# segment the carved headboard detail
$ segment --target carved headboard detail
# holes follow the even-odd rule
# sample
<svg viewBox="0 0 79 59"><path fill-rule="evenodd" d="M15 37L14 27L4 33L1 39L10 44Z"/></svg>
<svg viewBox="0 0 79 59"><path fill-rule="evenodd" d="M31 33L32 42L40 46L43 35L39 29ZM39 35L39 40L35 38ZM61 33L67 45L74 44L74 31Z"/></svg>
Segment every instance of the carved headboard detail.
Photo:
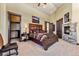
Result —
<svg viewBox="0 0 79 59"><path fill-rule="evenodd" d="M32 32L42 32L43 31L42 26L43 25L37 24L30 23L29 26L29 33Z"/></svg>

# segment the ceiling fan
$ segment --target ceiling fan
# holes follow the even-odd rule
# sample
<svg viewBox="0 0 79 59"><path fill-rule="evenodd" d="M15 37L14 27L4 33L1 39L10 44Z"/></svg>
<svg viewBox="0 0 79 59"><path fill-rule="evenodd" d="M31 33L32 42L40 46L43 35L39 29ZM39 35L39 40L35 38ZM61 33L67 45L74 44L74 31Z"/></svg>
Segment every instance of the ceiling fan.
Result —
<svg viewBox="0 0 79 59"><path fill-rule="evenodd" d="M41 4L43 5L47 5L47 3L42 3L38 3L38 6L41 6Z"/></svg>
<svg viewBox="0 0 79 59"><path fill-rule="evenodd" d="M44 7L44 9L47 4L48 3L46 3L38 3L38 5L36 6L40 7Z"/></svg>

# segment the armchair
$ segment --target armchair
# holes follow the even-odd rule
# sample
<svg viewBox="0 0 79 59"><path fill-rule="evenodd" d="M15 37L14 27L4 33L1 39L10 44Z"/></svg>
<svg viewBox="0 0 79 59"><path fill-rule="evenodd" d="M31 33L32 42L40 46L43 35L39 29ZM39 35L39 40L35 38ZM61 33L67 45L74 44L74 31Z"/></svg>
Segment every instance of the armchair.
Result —
<svg viewBox="0 0 79 59"><path fill-rule="evenodd" d="M0 33L0 56L3 56L5 52L8 52L7 55L4 56L8 56L13 55L15 54L18 55L18 47L17 43L14 43L6 44L4 47L3 42L4 44L3 39ZM16 51L14 52L16 53L11 53L12 50Z"/></svg>

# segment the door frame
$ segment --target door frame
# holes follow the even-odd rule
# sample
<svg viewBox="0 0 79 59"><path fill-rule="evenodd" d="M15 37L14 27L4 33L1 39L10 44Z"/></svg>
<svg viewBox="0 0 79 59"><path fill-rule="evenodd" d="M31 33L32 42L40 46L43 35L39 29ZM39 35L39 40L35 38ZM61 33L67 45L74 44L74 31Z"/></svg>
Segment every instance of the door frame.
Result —
<svg viewBox="0 0 79 59"><path fill-rule="evenodd" d="M10 32L11 26L11 24L10 19L11 19L10 15L20 16L20 37L21 39L21 15L13 12L7 11L8 17L8 45L11 41L11 36L10 38L11 34L11 30ZM21 41L20 39L18 40Z"/></svg>
<svg viewBox="0 0 79 59"><path fill-rule="evenodd" d="M63 18L60 18L60 19L56 21L56 35L57 33L57 22L62 21L62 25L63 23ZM63 35L63 31L62 29L62 32L61 39ZM63 25L62 28L63 29Z"/></svg>

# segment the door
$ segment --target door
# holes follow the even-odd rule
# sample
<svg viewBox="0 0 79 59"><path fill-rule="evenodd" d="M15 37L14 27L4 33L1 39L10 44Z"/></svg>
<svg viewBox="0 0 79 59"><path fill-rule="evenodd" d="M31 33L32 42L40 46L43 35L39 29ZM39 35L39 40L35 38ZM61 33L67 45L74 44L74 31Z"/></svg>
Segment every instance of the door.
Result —
<svg viewBox="0 0 79 59"><path fill-rule="evenodd" d="M59 19L56 23L56 28L57 28L56 32L58 37L61 38L62 38L62 30L63 18Z"/></svg>
<svg viewBox="0 0 79 59"><path fill-rule="evenodd" d="M11 12L8 12L8 43L10 43L12 39L19 39L20 42L21 34L21 15L16 14Z"/></svg>

